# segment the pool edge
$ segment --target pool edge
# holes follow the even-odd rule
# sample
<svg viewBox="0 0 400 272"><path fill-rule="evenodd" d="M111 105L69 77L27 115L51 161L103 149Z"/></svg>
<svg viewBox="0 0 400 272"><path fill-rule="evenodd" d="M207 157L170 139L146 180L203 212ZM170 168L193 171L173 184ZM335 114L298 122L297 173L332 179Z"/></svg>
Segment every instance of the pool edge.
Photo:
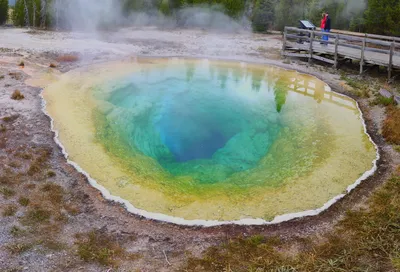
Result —
<svg viewBox="0 0 400 272"><path fill-rule="evenodd" d="M54 134L53 139L60 148L64 157L68 164L72 165L77 171L85 176L88 180L90 185L100 191L105 199L111 201L122 204L127 211L138 216L141 216L152 220L184 226L191 226L212 227L226 225L255 226L258 225L273 225L289 221L295 219L318 215L324 211L328 210L332 206L347 195L361 184L365 180L372 176L378 168L378 162L381 157L379 146L373 140L368 131L364 116L358 102L354 98L336 91L330 86L332 91L340 95L354 100L357 106L365 133L375 148L376 152L376 156L371 169L365 172L352 184L347 187L345 194L341 194L331 199L318 209L302 211L303 212L285 214L276 216L273 221L268 221L258 218L253 218L230 221L206 220L188 220L183 218L171 216L159 213L150 212L136 208L128 201L120 197L114 196L104 187L95 180L76 163L70 160L65 148L60 141L58 137L59 133L54 127L54 120L48 113L46 109L47 103L43 96L44 89L42 88L39 95L41 99L41 110L50 120L51 130ZM295 68L290 68L266 62L259 62L245 61L238 59L229 59L205 57L203 58L218 60L237 62L253 63L254 64L274 66L282 69L295 71L300 74L306 74L320 79L315 75L302 72ZM138 56L145 58L178 58L201 59L204 57L168 56ZM324 82L329 85L325 80Z"/></svg>

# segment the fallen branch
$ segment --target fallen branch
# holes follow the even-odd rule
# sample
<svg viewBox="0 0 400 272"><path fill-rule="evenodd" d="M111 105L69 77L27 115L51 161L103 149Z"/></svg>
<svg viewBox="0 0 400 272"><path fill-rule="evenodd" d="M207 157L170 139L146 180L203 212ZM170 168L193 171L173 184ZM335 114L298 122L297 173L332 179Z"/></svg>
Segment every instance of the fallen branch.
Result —
<svg viewBox="0 0 400 272"><path fill-rule="evenodd" d="M165 259L169 266L170 265L172 264L170 263L164 250L163 249L163 253L165 257Z"/></svg>

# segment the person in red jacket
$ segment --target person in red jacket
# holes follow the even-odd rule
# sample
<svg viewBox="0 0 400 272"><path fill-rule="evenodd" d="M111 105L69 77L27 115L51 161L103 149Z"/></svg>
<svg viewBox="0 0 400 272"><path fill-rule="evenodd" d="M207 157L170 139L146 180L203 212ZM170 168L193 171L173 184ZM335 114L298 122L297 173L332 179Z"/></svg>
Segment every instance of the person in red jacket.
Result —
<svg viewBox="0 0 400 272"><path fill-rule="evenodd" d="M323 12L320 26L321 30L324 30L325 28L327 17L326 19L326 14L324 13Z"/></svg>
<svg viewBox="0 0 400 272"><path fill-rule="evenodd" d="M322 13L321 25L320 27L322 32L325 32L326 20L327 20L326 13ZM322 42L323 41L327 40L326 39L325 35L321 37L321 42L321 44L324 44L324 42Z"/></svg>

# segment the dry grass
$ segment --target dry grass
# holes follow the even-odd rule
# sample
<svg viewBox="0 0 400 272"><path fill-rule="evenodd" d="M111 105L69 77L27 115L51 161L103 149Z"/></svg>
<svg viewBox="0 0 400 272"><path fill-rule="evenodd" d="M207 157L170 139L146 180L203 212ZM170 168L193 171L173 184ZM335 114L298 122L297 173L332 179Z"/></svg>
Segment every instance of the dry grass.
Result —
<svg viewBox="0 0 400 272"><path fill-rule="evenodd" d="M64 193L64 191L62 187L56 184L52 183L46 183L41 187L41 191L45 193L48 200L53 204L61 203L63 199Z"/></svg>
<svg viewBox="0 0 400 272"><path fill-rule="evenodd" d="M66 204L65 203L64 208L68 213L68 214L73 215L71 216L77 215L81 212L78 206L74 204Z"/></svg>
<svg viewBox="0 0 400 272"><path fill-rule="evenodd" d="M22 223L26 225L37 225L35 224L43 223L51 218L51 211L42 207L36 205L30 208L29 208L25 215L22 219Z"/></svg>
<svg viewBox="0 0 400 272"><path fill-rule="evenodd" d="M15 90L11 96L11 99L16 100L21 100L25 98L25 97L19 90Z"/></svg>
<svg viewBox="0 0 400 272"><path fill-rule="evenodd" d="M60 251L67 248L67 246L66 245L51 238L50 239L46 239L40 243L42 246L50 250L55 251Z"/></svg>
<svg viewBox="0 0 400 272"><path fill-rule="evenodd" d="M15 191L7 187L3 187L1 188L0 189L0 195L1 193L4 197L5 198L7 199L15 195L16 193Z"/></svg>
<svg viewBox="0 0 400 272"><path fill-rule="evenodd" d="M31 244L19 243L13 243L15 244L10 244L6 246L8 250L11 254L21 254L27 251L32 248L32 246Z"/></svg>
<svg viewBox="0 0 400 272"><path fill-rule="evenodd" d="M20 168L21 166L21 164L17 161L13 161L9 163L9 166L13 168Z"/></svg>
<svg viewBox="0 0 400 272"><path fill-rule="evenodd" d="M11 235L15 237L19 237L24 235L25 234L25 230L24 230L17 226L13 226L12 228L11 226L10 233Z"/></svg>
<svg viewBox="0 0 400 272"><path fill-rule="evenodd" d="M371 85L372 84L368 84L368 82L354 78L349 77L344 74L342 74L341 79L345 81L347 85L351 87L351 92L355 95L359 97L363 97L366 98L370 97Z"/></svg>
<svg viewBox="0 0 400 272"><path fill-rule="evenodd" d="M55 172L50 170L50 171L47 172L47 177L51 178L56 176L56 173Z"/></svg>
<svg viewBox="0 0 400 272"><path fill-rule="evenodd" d="M202 258L191 257L184 268L180 271L294 271L344 271L348 272L375 271L399 271L400 265L400 176L394 176L370 199L369 209L349 212L345 217L323 242L295 241L290 244L300 244L302 250L293 256L284 255L282 248L287 247L287 242L276 240L265 240L261 237L254 237L249 239L239 238L233 239L221 246L209 248Z"/></svg>
<svg viewBox="0 0 400 272"><path fill-rule="evenodd" d="M76 244L78 248L78 254L81 259L88 262L97 262L105 266L115 266L118 264L118 260L124 257L126 253L115 239L106 233L101 232L97 230L93 230L93 231L86 233L76 235Z"/></svg>
<svg viewBox="0 0 400 272"><path fill-rule="evenodd" d="M3 117L3 119L1 119L5 122L9 123L13 122L19 118L19 115L16 114L14 115Z"/></svg>
<svg viewBox="0 0 400 272"><path fill-rule="evenodd" d="M400 109L393 106L388 106L386 112L387 116L383 126L382 134L388 142L398 145L400 145Z"/></svg>
<svg viewBox="0 0 400 272"><path fill-rule="evenodd" d="M17 152L15 155L20 158L23 158L25 160L30 160L34 157L30 154L25 152Z"/></svg>
<svg viewBox="0 0 400 272"><path fill-rule="evenodd" d="M27 173L28 175L32 176L38 173L39 173L46 168L47 164L48 161L52 153L51 149L47 148L41 148L40 150L36 151L37 156L38 155L31 163Z"/></svg>
<svg viewBox="0 0 400 272"><path fill-rule="evenodd" d="M20 80L22 77L22 75L20 73L16 72L10 72L9 75L12 79Z"/></svg>
<svg viewBox="0 0 400 272"><path fill-rule="evenodd" d="M58 62L77 62L79 60L79 56L78 55L70 54L66 54L64 55L58 56L56 60Z"/></svg>
<svg viewBox="0 0 400 272"><path fill-rule="evenodd" d="M71 249L67 246L59 242L61 234L70 217L80 212L72 203L77 203L75 196L61 186L55 183L50 181L49 177L55 177L56 173L48 168L53 149L51 146L29 143L21 145L12 150L13 146L11 145L6 157L0 155L0 166L3 162L8 165L17 162L21 164L19 171L9 167L5 169L0 168L0 198L6 202L1 210L4 216L10 216L14 215L18 208L23 216L13 217L15 226L10 226L8 233L13 236L12 242L2 246L12 254L20 254L32 248L37 252L66 251L62 254L68 255L72 253ZM17 117L10 116L4 121L13 122ZM13 137L13 133L18 130L11 130L7 133L7 137ZM68 199L68 204L64 199ZM14 196L18 193L18 197ZM24 171L21 169L28 169Z"/></svg>
<svg viewBox="0 0 400 272"><path fill-rule="evenodd" d="M6 217L10 216L14 216L17 211L18 210L16 206L11 204L12 205L7 205L4 209L2 214Z"/></svg>
<svg viewBox="0 0 400 272"><path fill-rule="evenodd" d="M30 201L29 198L24 197L20 197L18 200L18 202L20 205L25 207L29 205Z"/></svg>
<svg viewBox="0 0 400 272"><path fill-rule="evenodd" d="M5 133L7 130L6 126L2 124L0 124L0 132Z"/></svg>

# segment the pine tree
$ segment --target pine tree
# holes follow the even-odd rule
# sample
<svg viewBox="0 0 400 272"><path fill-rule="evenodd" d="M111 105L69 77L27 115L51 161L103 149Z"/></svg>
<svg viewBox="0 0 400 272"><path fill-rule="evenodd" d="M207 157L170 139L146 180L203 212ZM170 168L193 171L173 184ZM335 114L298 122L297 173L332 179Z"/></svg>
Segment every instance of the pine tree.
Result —
<svg viewBox="0 0 400 272"><path fill-rule="evenodd" d="M162 0L160 4L159 9L164 15L170 15L171 13L170 4L168 0Z"/></svg>
<svg viewBox="0 0 400 272"><path fill-rule="evenodd" d="M398 17L400 13L400 1L396 0L368 0L368 5L367 9L365 13L365 21L366 27L368 32L387 35L400 35L400 28L399 21Z"/></svg>
<svg viewBox="0 0 400 272"><path fill-rule="evenodd" d="M5 24L8 18L8 8L9 8L8 4L8 0L0 0L0 25Z"/></svg>
<svg viewBox="0 0 400 272"><path fill-rule="evenodd" d="M266 32L270 29L273 24L275 18L274 13L275 1L273 0L257 0L255 6L254 5L253 20L253 30L257 32Z"/></svg>

